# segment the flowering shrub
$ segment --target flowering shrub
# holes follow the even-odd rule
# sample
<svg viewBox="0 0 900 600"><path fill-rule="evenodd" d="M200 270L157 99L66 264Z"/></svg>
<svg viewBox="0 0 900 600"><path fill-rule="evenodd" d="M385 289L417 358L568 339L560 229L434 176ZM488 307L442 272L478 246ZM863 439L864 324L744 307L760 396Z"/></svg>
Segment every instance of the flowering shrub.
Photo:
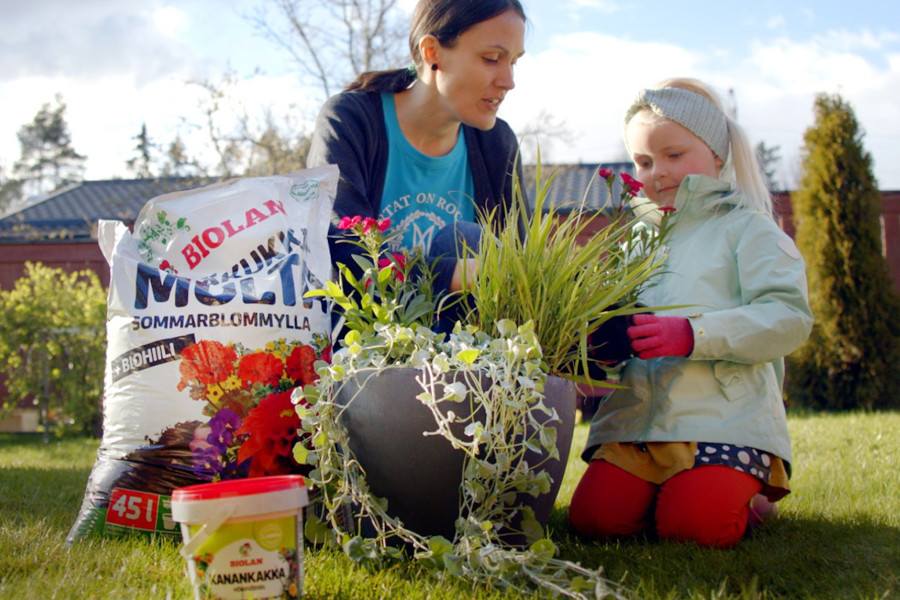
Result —
<svg viewBox="0 0 900 600"><path fill-rule="evenodd" d="M225 344L211 340L201 340L185 348L181 355L179 390L188 389L191 398L205 403L203 413L211 418L196 427L190 447L195 470L212 481L239 477L284 474L298 471L299 466L293 459L292 448L299 440L300 420L290 397L293 387L315 383L318 378L313 364L318 360L330 361L330 345L326 339L317 339L311 345L281 340L259 350L248 350L237 344Z"/></svg>
<svg viewBox="0 0 900 600"><path fill-rule="evenodd" d="M358 272L347 265L338 264L341 282L328 281L325 288L307 292L306 297L329 297L341 311L347 329L353 334L348 341L352 343L359 336L365 337L388 324L395 324L407 327L417 325L432 326L436 308L436 299L432 284L433 277L420 252L409 255L389 253L384 250L395 236L387 233L390 228L390 219L377 220L356 216L343 218L337 227L351 234L342 242L357 245L362 252L354 257Z"/></svg>

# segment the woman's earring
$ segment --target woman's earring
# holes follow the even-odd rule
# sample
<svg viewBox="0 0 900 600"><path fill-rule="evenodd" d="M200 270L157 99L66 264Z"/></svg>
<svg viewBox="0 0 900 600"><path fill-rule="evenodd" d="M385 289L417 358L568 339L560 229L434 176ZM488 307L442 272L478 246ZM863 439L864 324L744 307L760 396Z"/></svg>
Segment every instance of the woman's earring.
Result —
<svg viewBox="0 0 900 600"><path fill-rule="evenodd" d="M432 71L437 71L438 69L438 64L436 63L432 63L431 67L430 67Z"/></svg>

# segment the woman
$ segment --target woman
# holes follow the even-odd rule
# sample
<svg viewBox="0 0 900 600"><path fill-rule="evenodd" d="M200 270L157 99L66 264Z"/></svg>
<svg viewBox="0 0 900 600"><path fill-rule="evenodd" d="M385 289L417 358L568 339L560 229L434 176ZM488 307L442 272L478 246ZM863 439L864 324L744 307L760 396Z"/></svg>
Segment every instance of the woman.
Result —
<svg viewBox="0 0 900 600"><path fill-rule="evenodd" d="M333 262L353 266L356 245L339 242L344 233L335 226L342 218L356 216L389 219L398 236L394 251L420 249L426 257L437 257L434 286L437 293L460 290L463 264L469 273L476 267L471 259L460 264L454 251L457 235L464 235L470 247L477 243L479 229L473 226L479 210L501 209L512 196L512 175L517 165L518 143L510 127L497 117L497 111L514 84L513 68L523 52L526 17L519 0L420 0L413 13L409 41L413 63L406 69L363 73L345 91L329 99L319 114L307 162L309 167L336 163L341 171L329 241Z"/></svg>

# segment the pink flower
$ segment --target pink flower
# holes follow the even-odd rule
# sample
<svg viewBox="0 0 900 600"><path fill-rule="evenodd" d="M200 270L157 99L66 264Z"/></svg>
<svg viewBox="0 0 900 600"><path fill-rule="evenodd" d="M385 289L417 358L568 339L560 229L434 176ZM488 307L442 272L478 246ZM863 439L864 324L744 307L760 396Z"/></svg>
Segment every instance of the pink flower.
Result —
<svg viewBox="0 0 900 600"><path fill-rule="evenodd" d="M402 282L404 281L404 275L402 270L405 269L406 261L406 256L399 253L393 253L393 259L386 257L379 260L378 265L380 270L381 269L392 267L395 263L397 268L395 271L394 276L395 280Z"/></svg>
<svg viewBox="0 0 900 600"><path fill-rule="evenodd" d="M675 212L676 211L676 207L672 206L663 206L658 209L659 210L664 213L668 213L670 214Z"/></svg>
<svg viewBox="0 0 900 600"><path fill-rule="evenodd" d="M643 184L637 180L627 173L623 172L621 176L626 186L639 190L643 187Z"/></svg>
<svg viewBox="0 0 900 600"><path fill-rule="evenodd" d="M357 215L352 217L346 216L342 218L337 227L342 230L352 229L356 225L362 221L362 217Z"/></svg>
<svg viewBox="0 0 900 600"><path fill-rule="evenodd" d="M363 226L362 229L363 234L367 234L374 228L378 228L378 223L375 219L366 217L362 221Z"/></svg>
<svg viewBox="0 0 900 600"><path fill-rule="evenodd" d="M598 175L604 179L608 179L614 176L613 171L607 168L600 168L598 171Z"/></svg>
<svg viewBox="0 0 900 600"><path fill-rule="evenodd" d="M378 228L381 233L385 233L390 228L391 224L390 219L386 218L379 221L377 225Z"/></svg>
<svg viewBox="0 0 900 600"><path fill-rule="evenodd" d="M388 257L380 258L378 262L379 272L386 268L392 268L394 271L394 280L402 283L405 279L403 271L405 268L407 258L405 255L398 253L392 253L393 260ZM372 281L371 279L367 279L365 283L365 287L368 288Z"/></svg>
<svg viewBox="0 0 900 600"><path fill-rule="evenodd" d="M643 187L643 184L637 180L627 173L623 172L621 176L626 189L625 188L625 193L634 198Z"/></svg>

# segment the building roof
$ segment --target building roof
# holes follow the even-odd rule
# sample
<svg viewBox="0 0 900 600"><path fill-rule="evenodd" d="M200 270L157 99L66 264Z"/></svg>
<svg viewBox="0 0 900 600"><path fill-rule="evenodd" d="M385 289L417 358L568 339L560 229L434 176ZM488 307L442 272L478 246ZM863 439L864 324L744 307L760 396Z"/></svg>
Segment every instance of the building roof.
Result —
<svg viewBox="0 0 900 600"><path fill-rule="evenodd" d="M0 218L0 243L45 243L57 241L92 241L96 239L96 225L99 219L119 220L131 225L146 202L159 195L212 183L214 179L182 178L171 177L148 179L124 179L85 181L68 186ZM608 191L604 181L598 178L588 185L600 165L614 172L631 171L631 163L609 163L605 164L545 165L541 167L541 177L546 185L549 178L550 184L544 208L552 206L561 212L569 212L583 201L586 208L598 211L608 204ZM534 203L536 170L534 166L526 166L524 178L530 201ZM613 206L617 201L621 188L621 181L617 178Z"/></svg>
<svg viewBox="0 0 900 600"><path fill-rule="evenodd" d="M618 207L622 189L622 181L618 175L623 172L634 175L632 162L599 163L550 165L541 165L541 179L546 186L549 180L549 187L544 206L545 210L552 206L557 211L565 213L582 206L589 210L601 211L610 207ZM535 189L536 167L526 166L524 175L532 204L536 201ZM616 175L613 190L613 198L609 199L609 192L605 181L596 174L600 168L607 168Z"/></svg>
<svg viewBox="0 0 900 600"><path fill-rule="evenodd" d="M131 224L145 203L152 198L165 193L197 187L213 180L207 179L176 177L167 178L87 181L73 184L35 201L0 218L0 243L45 242L57 240L74 241L95 239L97 221L101 219L119 220Z"/></svg>

